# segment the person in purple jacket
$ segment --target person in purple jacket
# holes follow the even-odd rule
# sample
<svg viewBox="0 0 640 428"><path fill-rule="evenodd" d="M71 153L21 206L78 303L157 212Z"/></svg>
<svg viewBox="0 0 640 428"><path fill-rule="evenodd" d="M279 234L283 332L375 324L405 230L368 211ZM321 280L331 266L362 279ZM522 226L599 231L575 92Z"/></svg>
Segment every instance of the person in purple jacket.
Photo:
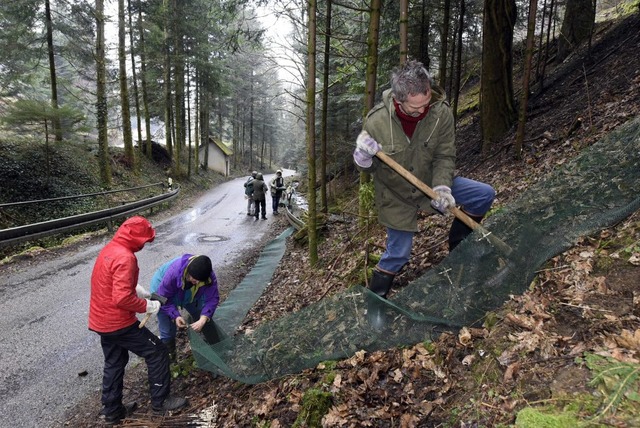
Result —
<svg viewBox="0 0 640 428"><path fill-rule="evenodd" d="M219 302L219 294L217 281L209 256L185 254L164 264L157 269L152 278L150 290L166 298L167 302L161 307L157 315L161 341L168 347L172 360L175 360L176 340L175 342L176 328L190 328L199 333L213 315ZM191 316L194 321L189 325L178 309L183 307Z"/></svg>

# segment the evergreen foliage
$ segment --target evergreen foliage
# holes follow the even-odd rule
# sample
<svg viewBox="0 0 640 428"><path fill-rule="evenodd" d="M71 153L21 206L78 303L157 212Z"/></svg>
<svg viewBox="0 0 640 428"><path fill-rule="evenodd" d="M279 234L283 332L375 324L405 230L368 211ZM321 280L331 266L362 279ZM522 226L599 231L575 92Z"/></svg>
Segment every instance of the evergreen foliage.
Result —
<svg viewBox="0 0 640 428"><path fill-rule="evenodd" d="M67 105L54 109L48 101L26 99L19 100L10 105L6 113L1 119L5 124L14 127L23 127L29 125L42 125L41 131L46 140L50 131L52 131L50 125L56 119L60 120L64 130L68 132L76 129L85 122L85 117L83 112L71 106Z"/></svg>

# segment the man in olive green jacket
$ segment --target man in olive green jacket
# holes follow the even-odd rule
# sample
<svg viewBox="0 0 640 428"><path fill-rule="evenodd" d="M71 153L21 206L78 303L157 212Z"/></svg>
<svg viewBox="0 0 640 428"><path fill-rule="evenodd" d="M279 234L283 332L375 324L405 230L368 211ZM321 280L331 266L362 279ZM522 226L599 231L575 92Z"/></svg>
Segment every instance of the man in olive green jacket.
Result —
<svg viewBox="0 0 640 428"><path fill-rule="evenodd" d="M460 177L454 177L456 151L455 144L455 127L452 112L441 89L431 85L431 78L425 67L419 61L411 60L392 72L391 88L383 93L383 100L368 113L363 129L356 141L356 148L353 155L355 164L361 170L372 174L375 188L375 201L379 220L387 229L386 249L374 271L369 288L380 296L386 297L391 288L394 277L408 261L411 251L413 235L417 230L417 210L445 213L457 203L466 213L479 222L490 208L495 196L495 190L487 184ZM432 200L375 156L381 150L426 184L438 194L438 198ZM454 219L449 235L450 251L472 231L458 219Z"/></svg>
<svg viewBox="0 0 640 428"><path fill-rule="evenodd" d="M260 216L260 212L262 209L262 219L266 221L266 192L268 191L268 187L264 180L262 173L258 172L253 182L253 192L252 196L255 203L255 211L254 215L256 220L258 220Z"/></svg>

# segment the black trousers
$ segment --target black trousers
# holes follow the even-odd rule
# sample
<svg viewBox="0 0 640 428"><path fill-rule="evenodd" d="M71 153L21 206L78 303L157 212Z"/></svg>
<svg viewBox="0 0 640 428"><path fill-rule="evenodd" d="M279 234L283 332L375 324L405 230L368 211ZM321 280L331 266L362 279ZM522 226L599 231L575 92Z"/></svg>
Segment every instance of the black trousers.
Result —
<svg viewBox="0 0 640 428"><path fill-rule="evenodd" d="M99 333L101 337L101 345L105 359L102 390L102 402L105 414L112 414L122 409L123 387L123 381L125 368L129 360L129 350L146 361L148 372L148 380L152 405L160 408L170 392L170 363L168 350L161 340L145 327L138 328L139 323L135 322L132 326L110 333Z"/></svg>
<svg viewBox="0 0 640 428"><path fill-rule="evenodd" d="M266 198L263 197L262 199L258 200L255 201L255 217L257 220L260 216L260 212L262 209L262 218L266 217Z"/></svg>

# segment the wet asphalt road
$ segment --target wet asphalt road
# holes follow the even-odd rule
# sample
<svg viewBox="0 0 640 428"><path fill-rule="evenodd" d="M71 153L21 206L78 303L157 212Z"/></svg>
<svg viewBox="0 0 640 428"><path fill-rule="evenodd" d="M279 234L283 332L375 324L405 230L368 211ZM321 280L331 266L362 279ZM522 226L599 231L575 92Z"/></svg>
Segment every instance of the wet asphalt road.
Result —
<svg viewBox="0 0 640 428"><path fill-rule="evenodd" d="M90 290L90 276L96 256L110 237L105 237L101 243L85 247L61 257L37 257L2 268L0 278L0 427L47 427L62 426L65 412L87 396L100 390L103 361L98 335L87 329L88 306ZM249 246L261 239L268 231L267 225L271 220L271 198L267 196L267 220L254 221L254 217L246 215L246 201L243 196L244 178L230 181L216 187L178 215L154 224L157 239L137 253L140 270L139 283L148 288L154 269L164 262L183 253L206 254L211 257L215 270L231 263ZM157 324L153 318L146 326L157 333ZM284 170L284 176L290 175L293 171ZM266 182L273 176L266 175Z"/></svg>

